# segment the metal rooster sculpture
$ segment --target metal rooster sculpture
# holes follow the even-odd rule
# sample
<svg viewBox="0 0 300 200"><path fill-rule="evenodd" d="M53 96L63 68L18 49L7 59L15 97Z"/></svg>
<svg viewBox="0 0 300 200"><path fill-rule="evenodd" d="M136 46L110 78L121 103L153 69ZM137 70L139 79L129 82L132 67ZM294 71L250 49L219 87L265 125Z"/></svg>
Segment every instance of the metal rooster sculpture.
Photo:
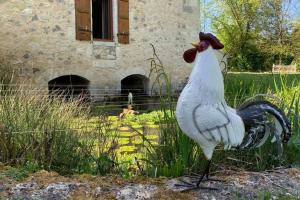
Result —
<svg viewBox="0 0 300 200"><path fill-rule="evenodd" d="M280 144L288 142L291 135L291 126L284 112L270 102L266 101L254 101L246 103L236 110L228 106L224 98L224 85L222 73L216 56L215 51L224 48L223 44L213 35L209 33L201 33L199 35L200 40L198 44L193 44L194 48L187 50L184 54L185 61L189 63L195 62L193 69L188 82L179 97L176 109L176 116L180 127L185 134L196 142L200 146L209 162L203 174L199 178L196 184L183 181L181 185L188 189L205 188L199 186L205 177L208 179L210 165L214 150L217 145L221 143L225 144L225 149L229 149L233 147L236 149L246 149L259 147L265 143L270 135L274 136L273 141L277 140Z"/></svg>

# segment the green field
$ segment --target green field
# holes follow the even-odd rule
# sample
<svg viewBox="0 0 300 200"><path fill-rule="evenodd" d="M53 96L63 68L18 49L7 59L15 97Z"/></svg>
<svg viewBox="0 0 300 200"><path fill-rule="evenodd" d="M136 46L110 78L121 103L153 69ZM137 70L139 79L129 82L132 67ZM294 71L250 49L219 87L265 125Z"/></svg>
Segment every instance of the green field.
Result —
<svg viewBox="0 0 300 200"><path fill-rule="evenodd" d="M300 84L300 73L294 74L287 74L259 73L237 73L231 72L233 73L228 73L225 78L225 81L226 95L233 94L234 94L239 90L243 90L248 91L249 95L253 88L262 92L266 92L272 90L272 91L276 91L277 86L280 90L283 86L286 87L290 87L299 86Z"/></svg>
<svg viewBox="0 0 300 200"><path fill-rule="evenodd" d="M275 94L283 99L288 99L292 98L295 93L299 95L300 87L300 73L296 74L283 74L261 73L228 73L225 78L225 97L228 103L233 106L237 106L244 102L248 98L253 97L254 95L262 93L263 94ZM284 90L284 94L280 94L283 92Z"/></svg>

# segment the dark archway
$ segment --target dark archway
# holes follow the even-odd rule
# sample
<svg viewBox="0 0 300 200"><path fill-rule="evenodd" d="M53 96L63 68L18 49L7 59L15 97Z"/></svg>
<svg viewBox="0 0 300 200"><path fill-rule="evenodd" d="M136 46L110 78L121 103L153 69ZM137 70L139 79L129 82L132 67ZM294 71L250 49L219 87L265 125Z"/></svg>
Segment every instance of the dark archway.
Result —
<svg viewBox="0 0 300 200"><path fill-rule="evenodd" d="M140 95L144 95L148 94L149 80L146 76L141 75L137 74L132 75L128 76L121 80L121 93L124 95L128 94L128 92L130 92L136 95L136 94Z"/></svg>
<svg viewBox="0 0 300 200"><path fill-rule="evenodd" d="M61 95L69 99L69 98L78 97L89 98L90 96L88 86L89 88L89 85L90 81L80 76L74 75L65 75L56 78L48 82L48 85L49 95Z"/></svg>

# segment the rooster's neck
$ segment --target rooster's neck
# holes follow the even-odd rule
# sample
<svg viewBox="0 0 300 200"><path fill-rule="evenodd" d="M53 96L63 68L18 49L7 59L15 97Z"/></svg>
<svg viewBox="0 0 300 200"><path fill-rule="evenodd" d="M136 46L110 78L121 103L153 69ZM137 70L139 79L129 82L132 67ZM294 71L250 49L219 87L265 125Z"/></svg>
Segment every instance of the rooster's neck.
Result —
<svg viewBox="0 0 300 200"><path fill-rule="evenodd" d="M202 101L210 102L215 103L224 102L224 87L223 78L219 64L217 58L213 49L210 46L207 50L197 55L194 67L190 77L190 83L195 93L201 97Z"/></svg>

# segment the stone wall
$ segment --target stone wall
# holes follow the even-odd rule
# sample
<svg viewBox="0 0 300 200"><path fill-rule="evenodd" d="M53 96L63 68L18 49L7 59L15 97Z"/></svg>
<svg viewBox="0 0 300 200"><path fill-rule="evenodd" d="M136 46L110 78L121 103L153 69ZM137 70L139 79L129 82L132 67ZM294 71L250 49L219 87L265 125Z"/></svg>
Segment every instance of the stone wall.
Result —
<svg viewBox="0 0 300 200"><path fill-rule="evenodd" d="M147 59L152 57L152 49L150 43L154 44L158 54L166 67L169 75L174 83L184 80L191 70L191 65L187 65L182 58L183 52L190 47L190 42L198 40L199 20L199 6L198 0L130 0L130 44L124 45L117 43L117 20L113 24L115 42L88 42L75 40L75 15L74 0L0 0L0 58L4 58L20 68L20 76L29 83L46 88L49 81L62 75L77 75L90 80L90 88L105 88L120 89L122 79L133 74L139 74L147 76L151 65ZM117 0L113 0L113 18L117 19Z"/></svg>

